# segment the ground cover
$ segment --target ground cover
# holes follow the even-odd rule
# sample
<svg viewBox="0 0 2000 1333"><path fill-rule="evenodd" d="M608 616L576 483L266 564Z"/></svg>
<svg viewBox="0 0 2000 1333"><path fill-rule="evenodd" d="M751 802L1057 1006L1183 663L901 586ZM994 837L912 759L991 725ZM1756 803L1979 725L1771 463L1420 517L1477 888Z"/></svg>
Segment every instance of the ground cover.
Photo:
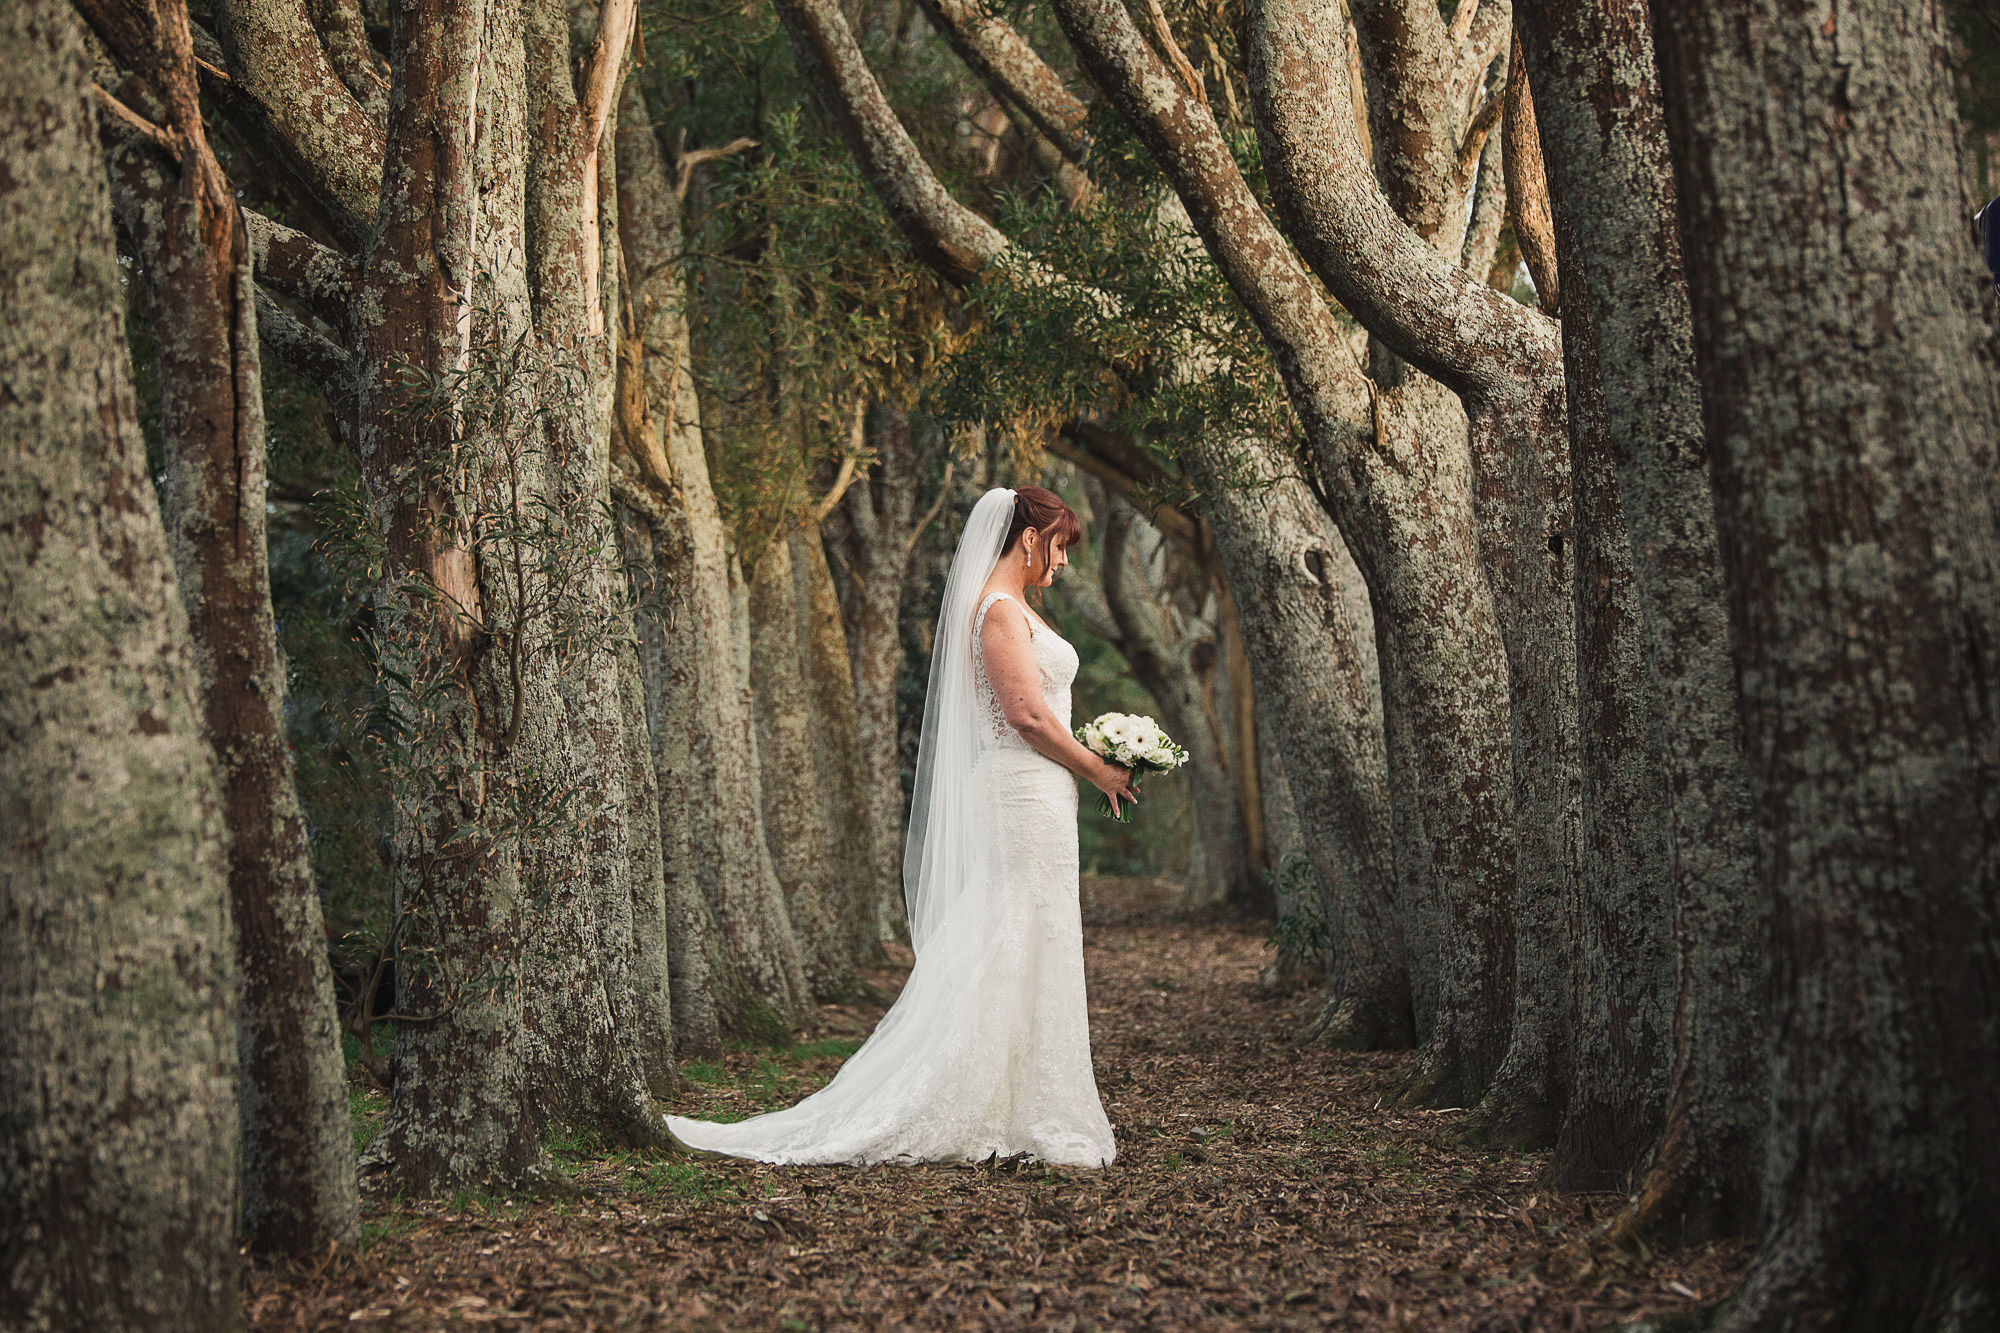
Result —
<svg viewBox="0 0 2000 1333"><path fill-rule="evenodd" d="M781 1168L550 1145L576 1188L571 1198L503 1198L473 1193L420 1203L369 1195L363 1246L307 1270L249 1272L245 1302L253 1329L448 1328L779 1330L790 1333L909 1328L1515 1330L1597 1329L1689 1311L1726 1293L1746 1256L1739 1245L1634 1256L1589 1245L1590 1228L1618 1199L1552 1195L1536 1187L1537 1155L1468 1152L1454 1141L1459 1112L1402 1109L1394 1096L1408 1057L1299 1049L1288 1041L1312 1011L1310 992L1272 993L1257 978L1272 954L1260 930L1228 923L1163 920L1163 895L1146 881L1086 881L1086 949L1096 1067L1120 1154L1106 1172L1063 1171L1015 1161L968 1167ZM812 1040L781 1049L740 1047L689 1067L672 1110L718 1119L786 1105L829 1078L882 1008L828 1007ZM355 1096L361 1141L382 1102L363 1085ZM901 980L894 966L873 977L887 998Z"/></svg>

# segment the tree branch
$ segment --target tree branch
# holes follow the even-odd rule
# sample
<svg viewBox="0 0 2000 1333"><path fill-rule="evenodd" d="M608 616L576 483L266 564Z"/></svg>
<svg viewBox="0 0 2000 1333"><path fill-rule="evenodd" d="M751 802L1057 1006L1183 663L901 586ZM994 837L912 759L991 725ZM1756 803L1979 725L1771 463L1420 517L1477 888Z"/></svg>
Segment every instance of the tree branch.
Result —
<svg viewBox="0 0 2000 1333"><path fill-rule="evenodd" d="M967 284L1009 248L1005 237L988 221L959 202L937 180L880 89L835 0L773 0L803 75L887 210L923 260L954 283Z"/></svg>
<svg viewBox="0 0 2000 1333"><path fill-rule="evenodd" d="M674 157L675 167L674 197L677 204L684 202L695 168L706 163L723 159L759 146L759 141L744 137L738 137L722 147L687 150L677 147ZM680 135L681 143L685 142L685 128Z"/></svg>
<svg viewBox="0 0 2000 1333"><path fill-rule="evenodd" d="M1083 130L1088 110L1024 38L1006 20L992 13L980 0L918 0L927 16L969 68L1003 101L1018 109L1072 163L1082 164L1089 152L1089 141Z"/></svg>
<svg viewBox="0 0 2000 1333"><path fill-rule="evenodd" d="M1330 9L1311 0L1249 0L1245 28L1259 134L1274 201L1301 253L1338 301L1399 356L1466 398L1511 398L1561 372L1559 331L1554 323L1472 278L1438 250L1399 218L1362 158L1345 87L1344 45Z"/></svg>
<svg viewBox="0 0 2000 1333"><path fill-rule="evenodd" d="M236 100L234 106L246 128L297 180L310 203L344 244L357 248L368 238L378 211L385 143L384 129L359 102L337 72L302 0L216 0L212 13Z"/></svg>
<svg viewBox="0 0 2000 1333"><path fill-rule="evenodd" d="M1531 274L1542 311L1553 317L1560 311L1559 280L1551 205L1526 64L1517 38L1511 52L1506 89L1506 127L1504 131L1504 152L1509 212L1517 242Z"/></svg>
<svg viewBox="0 0 2000 1333"><path fill-rule="evenodd" d="M345 257L305 235L246 207L243 214L257 280L277 292L296 301L337 331L348 328L354 278L353 266Z"/></svg>
<svg viewBox="0 0 2000 1333"><path fill-rule="evenodd" d="M259 289L256 298L256 315L260 345L281 363L314 384L336 409L335 418L345 420L347 407L355 389L353 360L348 353L277 304L268 294Z"/></svg>
<svg viewBox="0 0 2000 1333"><path fill-rule="evenodd" d="M100 121L100 137L136 140L146 143L178 164L182 158L181 146L176 136L138 114L100 86L93 84L92 89L100 109L108 118Z"/></svg>

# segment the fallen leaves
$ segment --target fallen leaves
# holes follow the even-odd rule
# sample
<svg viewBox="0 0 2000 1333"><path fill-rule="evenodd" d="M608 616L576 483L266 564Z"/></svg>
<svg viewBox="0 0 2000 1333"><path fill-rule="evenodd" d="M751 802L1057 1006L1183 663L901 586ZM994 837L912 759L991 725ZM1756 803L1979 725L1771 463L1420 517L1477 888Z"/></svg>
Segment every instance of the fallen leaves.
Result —
<svg viewBox="0 0 2000 1333"><path fill-rule="evenodd" d="M1014 1160L964 1166L839 1168L576 1155L576 1201L368 1202L368 1249L315 1272L250 1272L244 1305L253 1329L455 1329L502 1322L529 1329L847 1330L948 1329L1414 1329L1475 1333L1605 1327L1714 1300L1728 1291L1745 1256L1734 1246L1570 1270L1547 1261L1584 1238L1606 1202L1537 1190L1537 1156L1465 1151L1452 1138L1460 1113L1399 1108L1393 1095L1408 1056L1342 1053L1290 1046L1313 1007L1310 993L1272 994L1256 980L1270 953L1255 929L1162 919L1162 898L1143 882L1087 885L1087 945L1096 1065L1120 1155L1106 1172L1066 1171ZM832 1075L846 1046L824 1040L782 1056L766 1051L725 1052L678 1110L706 1116L787 1103ZM827 1010L829 1037L864 1033L880 1011Z"/></svg>

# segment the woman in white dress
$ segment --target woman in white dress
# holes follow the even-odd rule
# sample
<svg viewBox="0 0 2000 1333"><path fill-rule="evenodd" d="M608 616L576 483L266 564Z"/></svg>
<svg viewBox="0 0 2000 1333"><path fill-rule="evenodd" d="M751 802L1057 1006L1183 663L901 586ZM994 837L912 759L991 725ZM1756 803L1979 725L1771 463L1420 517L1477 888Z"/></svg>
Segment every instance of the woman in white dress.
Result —
<svg viewBox="0 0 2000 1333"><path fill-rule="evenodd" d="M1026 606L1025 589L1052 584L1081 528L1073 512L1045 488L991 489L974 505L949 575L937 629L903 873L916 963L896 1003L827 1087L787 1109L728 1124L667 1116L668 1133L685 1149L780 1163L973 1161L1024 1154L1055 1164L1097 1167L1111 1163L1116 1146L1095 1085L1090 1056L1078 890L1077 775L1091 782L1117 804L1136 800L1128 772L1093 755L1070 734L1070 688L1079 663L1074 649Z"/></svg>

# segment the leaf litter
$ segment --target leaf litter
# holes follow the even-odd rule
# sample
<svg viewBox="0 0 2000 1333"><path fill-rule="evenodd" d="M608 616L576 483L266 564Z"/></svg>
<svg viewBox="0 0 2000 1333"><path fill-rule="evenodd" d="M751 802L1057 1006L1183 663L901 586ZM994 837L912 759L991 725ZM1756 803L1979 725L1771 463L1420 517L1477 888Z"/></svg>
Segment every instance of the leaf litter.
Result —
<svg viewBox="0 0 2000 1333"><path fill-rule="evenodd" d="M912 1329L1342 1329L1490 1333L1609 1328L1708 1306L1732 1290L1749 1253L1741 1243L1635 1256L1591 1245L1591 1231L1622 1199L1552 1194L1535 1183L1543 1155L1466 1150L1454 1138L1462 1112L1404 1108L1396 1096L1410 1056L1292 1045L1316 1005L1311 989L1271 990L1258 979L1272 952L1257 926L1167 916L1165 889L1151 881L1085 880L1086 957L1096 1072L1120 1151L1104 1172L1054 1168L1018 1159L963 1166L786 1167L550 1145L578 1189L571 1199L465 1195L429 1202L365 1196L363 1245L311 1266L247 1271L244 1306L251 1329L772 1329L785 1333ZM878 1017L907 969L908 951L872 977L884 1003L824 1007L815 1040L783 1050L739 1047L689 1066L672 1110L725 1119L788 1104L826 1081Z"/></svg>

